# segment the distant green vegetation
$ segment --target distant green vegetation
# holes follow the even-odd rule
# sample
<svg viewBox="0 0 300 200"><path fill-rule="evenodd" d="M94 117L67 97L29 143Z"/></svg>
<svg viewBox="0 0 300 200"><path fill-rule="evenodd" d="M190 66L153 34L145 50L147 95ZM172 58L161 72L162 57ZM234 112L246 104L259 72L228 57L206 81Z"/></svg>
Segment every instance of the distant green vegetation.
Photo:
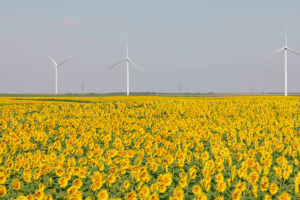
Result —
<svg viewBox="0 0 300 200"><path fill-rule="evenodd" d="M130 97L131 96L157 96L176 97L220 97L241 96L283 96L283 93L131 93ZM0 92L0 97L97 97L118 96L126 96L126 93L108 93L104 94L90 93L78 94L80 93L67 93L55 95L56 94L1 94ZM289 96L300 96L300 93L290 93Z"/></svg>

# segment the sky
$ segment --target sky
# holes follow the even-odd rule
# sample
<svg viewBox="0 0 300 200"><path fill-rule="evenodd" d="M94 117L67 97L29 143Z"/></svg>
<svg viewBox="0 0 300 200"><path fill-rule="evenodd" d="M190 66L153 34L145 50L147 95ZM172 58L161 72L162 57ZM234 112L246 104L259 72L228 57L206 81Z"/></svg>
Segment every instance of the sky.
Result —
<svg viewBox="0 0 300 200"><path fill-rule="evenodd" d="M107 69L125 55L126 42L129 48L129 56L142 70L130 65L130 91L135 92L168 92L233 93L237 92L252 93L284 92L284 52L272 55L277 49L284 47L285 27L288 31L288 47L300 53L300 0L253 0L249 1L233 0L221 1L183 0L91 0L87 1L73 0L56 0L46 1L30 0L22 1L1 0L0 13L0 93L55 93L55 69L48 55L59 61L71 59L58 69L58 93L78 93L83 91L87 93L126 92L126 67L124 62L110 70ZM288 52L288 92L300 92L300 57Z"/></svg>

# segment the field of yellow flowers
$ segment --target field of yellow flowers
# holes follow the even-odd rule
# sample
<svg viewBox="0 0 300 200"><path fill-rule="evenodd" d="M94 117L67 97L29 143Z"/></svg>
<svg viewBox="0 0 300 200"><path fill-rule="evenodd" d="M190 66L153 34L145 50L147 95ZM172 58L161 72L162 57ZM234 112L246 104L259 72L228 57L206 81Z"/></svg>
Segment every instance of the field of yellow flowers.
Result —
<svg viewBox="0 0 300 200"><path fill-rule="evenodd" d="M124 199L128 200L145 199L202 199L278 199L282 200L300 199L300 163L300 97L212 97L205 98L191 97L18 97L0 97L0 199L46 199L87 199Z"/></svg>

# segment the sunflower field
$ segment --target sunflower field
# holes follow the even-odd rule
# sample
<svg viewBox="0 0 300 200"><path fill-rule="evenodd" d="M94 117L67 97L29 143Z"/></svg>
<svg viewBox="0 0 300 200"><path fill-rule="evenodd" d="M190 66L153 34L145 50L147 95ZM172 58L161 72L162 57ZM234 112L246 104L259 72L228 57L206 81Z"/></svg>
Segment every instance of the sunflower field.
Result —
<svg viewBox="0 0 300 200"><path fill-rule="evenodd" d="M226 199L277 199L281 200L300 199L300 97L121 97L0 97L0 199L37 200L67 199L104 200L124 199L129 200L145 199L149 200L164 199L176 200L181 199L221 200Z"/></svg>

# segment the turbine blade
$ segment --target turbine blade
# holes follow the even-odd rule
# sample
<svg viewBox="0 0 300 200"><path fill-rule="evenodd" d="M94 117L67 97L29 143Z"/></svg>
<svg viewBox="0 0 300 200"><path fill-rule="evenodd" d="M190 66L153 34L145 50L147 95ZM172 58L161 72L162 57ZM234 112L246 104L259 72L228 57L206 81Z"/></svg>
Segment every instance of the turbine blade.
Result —
<svg viewBox="0 0 300 200"><path fill-rule="evenodd" d="M284 48L280 48L282 49L279 49L272 54L273 55L283 50L284 50Z"/></svg>
<svg viewBox="0 0 300 200"><path fill-rule="evenodd" d="M288 50L297 55L300 56L300 54L289 48L287 48Z"/></svg>
<svg viewBox="0 0 300 200"><path fill-rule="evenodd" d="M57 66L57 64L55 60L49 55L48 55L52 62Z"/></svg>
<svg viewBox="0 0 300 200"><path fill-rule="evenodd" d="M143 69L136 64L128 57L128 61L132 64L137 68L141 70Z"/></svg>
<svg viewBox="0 0 300 200"><path fill-rule="evenodd" d="M59 63L60 66L64 64L65 63L71 59L67 59Z"/></svg>
<svg viewBox="0 0 300 200"><path fill-rule="evenodd" d="M109 70L113 68L120 63L124 61L124 59L122 59L120 60L108 68Z"/></svg>

